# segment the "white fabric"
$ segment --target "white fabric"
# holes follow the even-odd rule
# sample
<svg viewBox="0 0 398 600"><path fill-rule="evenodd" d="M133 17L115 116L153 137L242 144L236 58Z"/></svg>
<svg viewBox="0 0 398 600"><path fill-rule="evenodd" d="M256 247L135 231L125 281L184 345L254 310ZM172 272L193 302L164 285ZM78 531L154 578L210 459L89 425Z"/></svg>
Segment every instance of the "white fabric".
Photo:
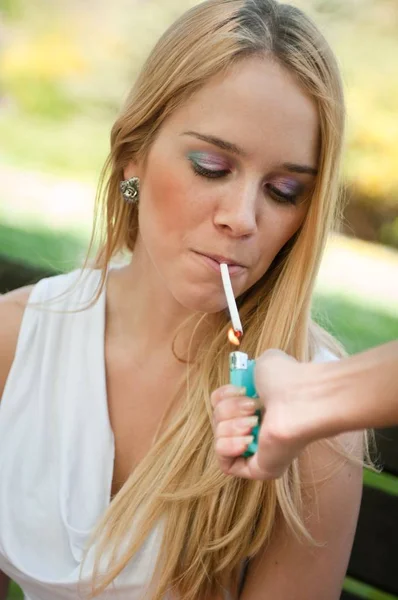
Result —
<svg viewBox="0 0 398 600"><path fill-rule="evenodd" d="M10 372L0 406L0 568L23 588L26 600L69 600L78 598L77 584L84 546L90 532L109 504L114 462L114 440L109 420L106 395L104 349L105 293L93 307L82 312L61 314L31 307L26 309L20 331L15 359ZM145 587L151 578L160 540L160 524L148 538L145 545L116 582L115 588L99 597L137 600L145 597ZM84 306L98 287L100 271L88 271L78 288L49 308L53 310L68 310ZM41 302L54 297L66 290L77 278L78 272L42 280L34 287L29 302ZM87 574L90 569L90 555L87 562Z"/></svg>
<svg viewBox="0 0 398 600"><path fill-rule="evenodd" d="M109 420L106 391L104 348L105 318L105 290L95 305L86 310L67 314L58 312L82 308L92 299L100 280L100 271L88 270L78 283L79 271L42 280L34 287L22 321L15 357L0 404L0 569L20 585L27 600L72 600L80 597L77 586L84 548L91 530L109 504L114 462L114 439ZM110 588L100 598L139 600L145 599L145 591L151 580L162 535L163 523L159 523L148 537L144 546ZM28 305L56 297L78 282L72 293L67 294L43 310ZM90 580L91 551L82 578ZM330 353L321 353L316 360L330 360L334 358Z"/></svg>

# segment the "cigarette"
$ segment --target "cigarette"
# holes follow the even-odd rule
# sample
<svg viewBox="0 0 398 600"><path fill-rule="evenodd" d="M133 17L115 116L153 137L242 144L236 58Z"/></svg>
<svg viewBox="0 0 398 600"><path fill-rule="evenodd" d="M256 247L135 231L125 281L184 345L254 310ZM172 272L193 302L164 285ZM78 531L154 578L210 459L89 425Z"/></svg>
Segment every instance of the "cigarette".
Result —
<svg viewBox="0 0 398 600"><path fill-rule="evenodd" d="M228 305L230 316L232 322L232 326L234 330L243 333L243 330L238 311L232 287L228 268L228 264L222 263L220 265L223 285Z"/></svg>

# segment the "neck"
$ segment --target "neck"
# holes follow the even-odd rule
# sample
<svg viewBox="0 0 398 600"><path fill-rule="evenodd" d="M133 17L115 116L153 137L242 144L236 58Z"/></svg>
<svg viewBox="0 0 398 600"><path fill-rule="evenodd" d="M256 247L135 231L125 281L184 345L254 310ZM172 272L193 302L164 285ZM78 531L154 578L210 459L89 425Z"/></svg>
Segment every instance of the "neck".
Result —
<svg viewBox="0 0 398 600"><path fill-rule="evenodd" d="M185 360L193 360L196 349L211 326L212 320L210 314L204 319L196 330L190 349L191 336L204 313L193 313L181 306L171 294L147 258L138 252L127 266L110 270L108 277L107 294L107 328L112 337L125 348L127 352L132 351L135 356L157 361L161 357L172 362L179 362L172 352L173 343L176 355Z"/></svg>

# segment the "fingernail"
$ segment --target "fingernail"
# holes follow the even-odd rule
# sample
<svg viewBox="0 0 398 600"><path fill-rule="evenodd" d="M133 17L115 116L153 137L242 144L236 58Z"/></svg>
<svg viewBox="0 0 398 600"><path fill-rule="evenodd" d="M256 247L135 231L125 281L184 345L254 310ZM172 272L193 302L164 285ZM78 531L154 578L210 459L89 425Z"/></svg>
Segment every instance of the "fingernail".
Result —
<svg viewBox="0 0 398 600"><path fill-rule="evenodd" d="M254 440L254 436L245 436L244 438L243 436L243 441L246 446L250 445Z"/></svg>
<svg viewBox="0 0 398 600"><path fill-rule="evenodd" d="M246 417L242 419L242 422L244 422L244 425L247 426L255 426L257 425L259 421L259 417L256 415L257 416Z"/></svg>
<svg viewBox="0 0 398 600"><path fill-rule="evenodd" d="M259 421L259 417L257 416L253 416L249 417L245 417L237 420L235 423L236 430L239 432L244 432L248 433L247 429L251 429L257 425Z"/></svg>
<svg viewBox="0 0 398 600"><path fill-rule="evenodd" d="M245 400L241 400L239 404L240 408L241 414L246 415L250 415L254 412L255 412L256 407L256 403L254 400L246 399Z"/></svg>
<svg viewBox="0 0 398 600"><path fill-rule="evenodd" d="M230 397L245 396L246 394L246 388L244 387L240 387L231 385L231 386L226 387L223 391L223 397L225 398Z"/></svg>

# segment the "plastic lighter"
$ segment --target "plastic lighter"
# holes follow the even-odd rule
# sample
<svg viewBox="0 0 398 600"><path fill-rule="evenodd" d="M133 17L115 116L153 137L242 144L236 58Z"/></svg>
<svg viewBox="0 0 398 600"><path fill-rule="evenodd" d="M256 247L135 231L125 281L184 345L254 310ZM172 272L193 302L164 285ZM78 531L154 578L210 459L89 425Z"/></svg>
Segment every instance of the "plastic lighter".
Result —
<svg viewBox="0 0 398 600"><path fill-rule="evenodd" d="M239 351L230 352L229 358L230 364L230 383L236 386L245 387L247 396L253 398L258 398L255 386L254 377L255 360L249 359L246 353ZM260 425L256 425L251 432L254 438L253 442L249 444L248 449L241 455L246 458L254 455L258 447L258 436ZM255 414L261 419L261 411L257 410Z"/></svg>

